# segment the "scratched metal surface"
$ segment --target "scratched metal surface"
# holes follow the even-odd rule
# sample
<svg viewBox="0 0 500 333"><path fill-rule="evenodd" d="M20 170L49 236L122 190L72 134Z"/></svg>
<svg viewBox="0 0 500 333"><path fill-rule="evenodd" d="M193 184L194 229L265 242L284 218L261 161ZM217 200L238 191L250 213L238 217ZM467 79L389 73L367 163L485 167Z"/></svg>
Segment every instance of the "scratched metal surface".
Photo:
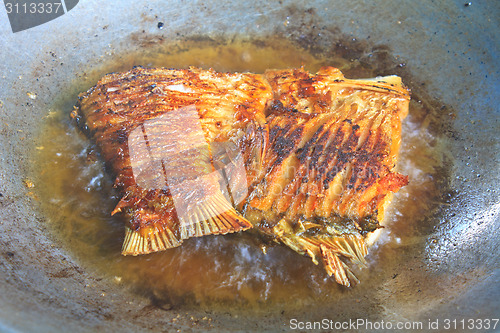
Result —
<svg viewBox="0 0 500 333"><path fill-rule="evenodd" d="M397 1L376 2L368 1L309 1L307 5L299 1L284 0L279 2L255 1L122 1L118 2L82 1L69 13L49 23L15 34L11 32L4 9L0 9L0 218L0 331L140 331L146 329L161 331L177 328L184 330L207 330L208 326L193 327L188 319L171 322L178 312L143 311L149 301L136 298L99 279L95 271L77 271L78 263L57 244L57 240L48 232L23 183L30 164L29 158L38 123L59 91L82 75L82 71L131 48L140 48L142 40L150 43L196 35L229 38L236 35L263 36L277 33L295 40L313 36L316 43L329 43L320 35L326 27L357 39L388 45L393 53L403 59L415 79L424 83L431 94L457 111L453 130L461 135L450 143L450 151L456 160L450 177L455 196L441 212L428 236L429 245L403 268L399 279L377 287L365 304L353 302L362 295L344 297L343 303L317 314L338 320L368 316L373 320L417 320L498 316L500 305L499 285L500 273L498 250L500 240L498 234L500 205L499 114L500 87L499 72L499 25L500 2L472 1L468 7L465 1L439 1L431 2ZM219 331L242 330L286 330L290 315L284 316L278 313L258 318L236 318L222 314L214 315L213 325ZM431 288L433 294L414 289L415 280L421 281L423 290L428 275L437 276L442 287ZM32 91L37 92L37 100L32 100L26 94ZM160 21L166 25L160 30L156 24ZM301 319L309 318L305 308ZM61 279L60 272L68 272Z"/></svg>

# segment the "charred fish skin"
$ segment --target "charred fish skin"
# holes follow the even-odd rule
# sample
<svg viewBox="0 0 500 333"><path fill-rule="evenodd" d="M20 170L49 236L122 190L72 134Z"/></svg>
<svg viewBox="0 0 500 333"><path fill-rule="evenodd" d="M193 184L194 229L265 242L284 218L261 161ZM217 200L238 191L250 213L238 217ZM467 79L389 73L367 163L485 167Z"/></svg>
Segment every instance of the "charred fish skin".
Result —
<svg viewBox="0 0 500 333"><path fill-rule="evenodd" d="M145 254L177 246L190 237L239 231L255 226L257 230L301 254L309 256L317 264L322 261L328 274L340 284L348 286L357 281L347 263L364 266L367 250L364 238L365 234L379 228L392 193L408 182L407 177L394 172L401 136L401 122L408 112L409 93L397 76L363 80L347 80L337 68L324 67L315 76L302 69L268 71L262 75L246 73L219 73L192 68L185 70L136 68L129 72L107 75L93 88L81 95L73 115L82 129L95 141L108 165L117 177L115 184L124 194L113 213L123 211L130 215L122 254Z"/></svg>

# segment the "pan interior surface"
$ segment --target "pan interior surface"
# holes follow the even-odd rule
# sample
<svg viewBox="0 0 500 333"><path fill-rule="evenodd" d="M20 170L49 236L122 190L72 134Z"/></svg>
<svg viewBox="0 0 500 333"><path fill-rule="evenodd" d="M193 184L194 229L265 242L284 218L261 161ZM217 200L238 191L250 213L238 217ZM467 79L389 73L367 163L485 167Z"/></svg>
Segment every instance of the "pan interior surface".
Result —
<svg viewBox="0 0 500 333"><path fill-rule="evenodd" d="M110 280L126 289L128 287L170 308L200 305L204 309L249 309L266 311L270 308L291 309L335 302L343 290L323 270L321 265L315 266L308 260L283 247L264 242L254 233L204 237L187 241L180 247L152 255L133 257L120 256L123 233L124 216L110 214L119 199L112 188L112 179L107 175L94 146L80 132L68 116L74 102L74 95L63 95L61 105L54 105L37 147L34 182L40 190L33 191L40 199L48 222L66 245L82 262L94 267ZM434 127L440 124L434 102L422 99L420 103L412 101L410 117L404 122L404 133L399 172L410 175L411 183L396 198L385 224L395 226L383 234L383 239L369 258L379 271L393 272L398 261L407 259L397 253L418 237L421 222L433 212L446 184L444 142ZM180 49L170 44L148 54L128 55L128 59L95 71L106 73L111 68L134 65L183 68L208 64L219 71L239 71L262 72L268 68L296 68L302 65L315 72L323 65L337 66L353 78L373 77L398 65L391 62L389 69L377 67L362 60L368 56L360 53L357 57L362 61L351 62L344 58L325 57L326 52L314 55L284 39L273 38L262 41L246 41L184 40ZM379 283L370 274L370 269L357 272L366 282L366 288ZM385 253L382 261L377 259L379 252ZM266 255L260 250L265 244L267 248Z"/></svg>
<svg viewBox="0 0 500 333"><path fill-rule="evenodd" d="M498 313L498 237L493 231L499 227L498 156L498 81L498 19L490 13L500 12L497 4L451 2L447 5L389 1L384 7L367 2L313 1L306 6L292 1L258 4L205 2L132 4L128 2L110 5L86 0L57 20L14 35L4 20L0 28L5 60L1 65L4 80L0 94L0 200L1 230L0 331L60 331L62 327L77 331L126 329L131 331L181 329L249 329L288 330L292 319L307 321L327 319L340 322L358 318L374 321L422 321L449 318L491 318ZM359 271L362 284L349 291L338 287L306 259L278 247L267 258L260 254L250 238L235 236L194 240L171 253L141 258L119 258L121 222L107 218L107 206L93 205L94 211L80 209L83 200L105 201L114 195L99 163L86 163L86 154L72 160L64 154L86 151L88 144L66 117L78 93L92 86L105 72L129 69L134 65L177 67L183 53L187 65L223 70L260 72L270 67L304 66L312 72L322 65L336 65L349 77L399 74L411 89L413 98L400 158L402 171L417 181L397 197L393 209L386 214L392 217L391 228L371 252L369 269ZM157 271L187 254L202 250L228 252L237 241L245 255L230 257L233 264L239 259L241 289L227 289L223 297L210 289L184 284L157 285L160 280L142 272L149 262ZM256 278L266 266L276 267L278 256L295 265L284 266L284 277L269 276L272 288L266 296L266 283ZM97 175L97 179L82 197L71 198L55 189L87 184ZM62 164L71 165L76 172L63 174L58 183L53 175ZM106 228L84 227L84 219L96 221L96 215ZM202 274L198 271L180 265L184 275ZM222 283L224 276L213 273L211 284ZM89 172L84 179L70 179L84 170ZM201 258L208 266L217 264L212 257ZM139 274L125 276L134 266ZM67 224L67 219L80 220L81 224ZM229 305L240 309L224 310Z"/></svg>

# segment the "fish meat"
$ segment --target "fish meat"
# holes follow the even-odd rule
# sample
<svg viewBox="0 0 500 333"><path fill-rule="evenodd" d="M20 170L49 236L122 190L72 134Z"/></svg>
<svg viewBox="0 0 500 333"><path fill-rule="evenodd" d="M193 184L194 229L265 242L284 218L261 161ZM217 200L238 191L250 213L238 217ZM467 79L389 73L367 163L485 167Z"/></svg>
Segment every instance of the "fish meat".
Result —
<svg viewBox="0 0 500 333"><path fill-rule="evenodd" d="M348 263L364 266L367 249L365 238L370 232L379 229L392 194L408 183L408 177L394 171L401 138L401 122L408 112L410 93L397 76L358 80L346 79L338 69L326 66L313 75L303 69L269 70L263 74L241 73L222 73L197 68L177 69L135 67L128 72L107 74L93 87L80 95L72 115L79 127L94 141L109 169L116 176L115 185L123 195L112 213L124 212L127 216L122 254L137 255L160 251L177 246L190 237L237 232L252 228L273 240L309 257L317 264L322 261L327 273L340 284L348 286L357 281Z"/></svg>

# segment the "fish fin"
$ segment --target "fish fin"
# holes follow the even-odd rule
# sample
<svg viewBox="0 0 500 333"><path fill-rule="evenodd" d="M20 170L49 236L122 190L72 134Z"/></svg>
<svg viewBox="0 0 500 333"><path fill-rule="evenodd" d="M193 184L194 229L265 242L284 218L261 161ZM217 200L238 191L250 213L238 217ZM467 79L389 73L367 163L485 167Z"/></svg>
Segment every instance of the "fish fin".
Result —
<svg viewBox="0 0 500 333"><path fill-rule="evenodd" d="M134 228L130 226L126 226L125 233L125 237L122 248L122 255L134 255L146 254L166 250L180 245L184 239L215 234L225 234L245 230L251 228L252 224L238 213L227 200L221 192L214 194L202 202L194 205L186 212L181 216L177 216L178 221L170 223L166 223L168 217L155 214L148 215L147 213L137 214L139 228Z"/></svg>
<svg viewBox="0 0 500 333"><path fill-rule="evenodd" d="M322 243L325 247L330 248L340 255L350 260L355 264L361 267L366 267L366 262L365 257L367 254L367 247L363 237L361 235L351 234L343 234L345 235L337 236L325 239Z"/></svg>
<svg viewBox="0 0 500 333"><path fill-rule="evenodd" d="M122 255L133 255L133 256L161 251L178 246L182 243L169 228L157 227L150 227L142 228L138 230L134 230L127 225L125 228L125 237L122 248Z"/></svg>
<svg viewBox="0 0 500 333"><path fill-rule="evenodd" d="M350 234L331 235L325 232L314 235L300 234L296 233L288 222L283 218L279 223L270 230L265 231L267 234L275 236L277 241L283 243L298 253L309 256L314 263L318 265L318 259L322 260L326 271L329 276L334 276L336 282L347 287L359 283L359 281L354 274L346 262L351 262L361 267L366 267L366 262L365 257L367 253L367 248L362 235Z"/></svg>
<svg viewBox="0 0 500 333"><path fill-rule="evenodd" d="M319 245L319 246L323 260L324 265L326 271L329 276L334 276L337 283L341 284L345 286L350 287L350 282L348 278L346 273L346 269L349 270L349 268L344 262L340 260L339 255L331 248L329 248L322 244Z"/></svg>
<svg viewBox="0 0 500 333"><path fill-rule="evenodd" d="M353 284L359 283L359 281L354 274L351 269L344 261L340 259L341 254L334 249L324 245L323 243L319 245L325 269L328 275L331 276L333 275L337 283L349 287Z"/></svg>
<svg viewBox="0 0 500 333"><path fill-rule="evenodd" d="M208 235L226 234L246 230L252 227L251 223L236 211L229 201L225 198L221 191L220 192L193 206L189 211L179 217L180 226L179 228L181 239L186 239L192 237L198 237Z"/></svg>

